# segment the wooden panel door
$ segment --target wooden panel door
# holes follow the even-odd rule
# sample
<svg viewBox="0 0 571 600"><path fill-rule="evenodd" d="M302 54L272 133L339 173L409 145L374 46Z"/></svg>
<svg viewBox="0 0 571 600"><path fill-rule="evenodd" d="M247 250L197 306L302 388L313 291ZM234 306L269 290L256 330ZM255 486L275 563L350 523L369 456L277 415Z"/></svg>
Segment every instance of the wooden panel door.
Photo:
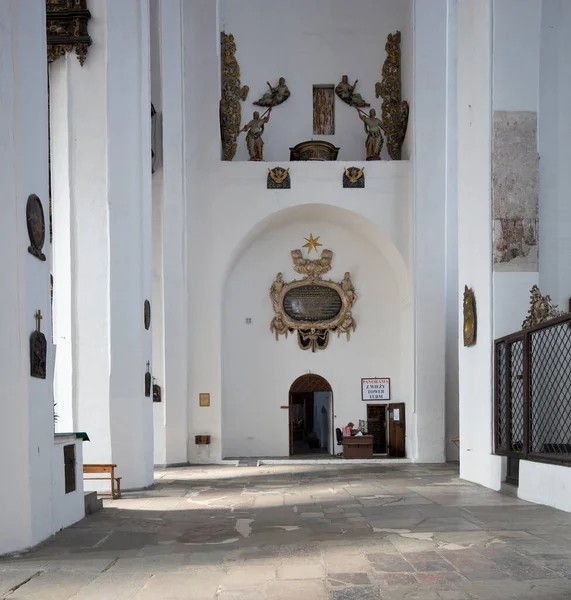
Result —
<svg viewBox="0 0 571 600"><path fill-rule="evenodd" d="M367 404L367 433L373 436L373 454L384 454L387 452L386 439L386 405L375 405Z"/></svg>
<svg viewBox="0 0 571 600"><path fill-rule="evenodd" d="M406 430L405 423L405 404L403 403L388 404L389 430L389 435L388 452L389 456L395 458L406 456L405 445Z"/></svg>

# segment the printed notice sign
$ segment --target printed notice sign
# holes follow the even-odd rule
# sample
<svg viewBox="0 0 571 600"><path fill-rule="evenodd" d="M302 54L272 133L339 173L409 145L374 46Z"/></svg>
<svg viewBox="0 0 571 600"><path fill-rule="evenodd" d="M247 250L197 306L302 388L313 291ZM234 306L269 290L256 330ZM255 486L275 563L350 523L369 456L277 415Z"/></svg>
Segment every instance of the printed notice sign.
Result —
<svg viewBox="0 0 571 600"><path fill-rule="evenodd" d="M367 401L390 400L390 378L362 378L362 400Z"/></svg>

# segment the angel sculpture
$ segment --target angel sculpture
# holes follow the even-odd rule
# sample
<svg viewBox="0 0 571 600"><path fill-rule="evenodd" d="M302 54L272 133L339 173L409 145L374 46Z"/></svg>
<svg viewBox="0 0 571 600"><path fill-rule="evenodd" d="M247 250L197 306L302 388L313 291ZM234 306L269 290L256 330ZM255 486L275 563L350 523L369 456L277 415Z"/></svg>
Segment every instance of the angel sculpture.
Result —
<svg viewBox="0 0 571 600"><path fill-rule="evenodd" d="M248 152L250 156L250 161L263 161L263 147L264 143L262 137L264 131L265 125L269 122L272 108L270 107L261 117L258 111L254 111L252 120L247 123L238 133L247 132L246 139L246 144Z"/></svg>
<svg viewBox="0 0 571 600"><path fill-rule="evenodd" d="M368 107L371 105L362 98L360 94L354 92L358 81L357 79L352 86L348 81L348 75L342 75L342 81L336 86L335 91L338 97L344 102L350 106L355 107Z"/></svg>
<svg viewBox="0 0 571 600"><path fill-rule="evenodd" d="M278 85L276 87L272 87L268 81L267 84L271 91L264 93L263 96L253 103L254 105L266 107L272 107L280 105L290 97L290 92L288 87L285 82L285 78L280 77Z"/></svg>

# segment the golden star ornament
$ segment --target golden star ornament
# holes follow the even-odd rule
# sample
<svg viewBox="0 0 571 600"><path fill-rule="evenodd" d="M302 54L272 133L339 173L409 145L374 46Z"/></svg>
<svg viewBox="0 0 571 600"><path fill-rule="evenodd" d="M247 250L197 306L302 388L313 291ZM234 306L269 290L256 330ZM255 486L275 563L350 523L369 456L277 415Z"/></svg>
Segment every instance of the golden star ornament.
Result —
<svg viewBox="0 0 571 600"><path fill-rule="evenodd" d="M307 243L303 245L304 248L308 248L308 255L313 249L317 254L318 252L318 246L322 246L322 244L318 243L320 236L317 236L315 239L312 234L311 232L309 238L304 238Z"/></svg>

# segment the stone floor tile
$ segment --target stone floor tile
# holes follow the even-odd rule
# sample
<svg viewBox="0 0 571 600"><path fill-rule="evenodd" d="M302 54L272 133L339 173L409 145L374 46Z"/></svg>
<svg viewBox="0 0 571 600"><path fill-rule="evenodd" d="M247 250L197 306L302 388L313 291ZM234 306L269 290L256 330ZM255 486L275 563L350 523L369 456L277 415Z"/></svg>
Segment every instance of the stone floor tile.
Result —
<svg viewBox="0 0 571 600"><path fill-rule="evenodd" d="M340 589L331 590L329 593L329 600L380 600L381 598L380 590L378 586L365 586L361 587L351 587Z"/></svg>
<svg viewBox="0 0 571 600"><path fill-rule="evenodd" d="M327 600L327 592L324 582L315 580L285 581L281 580L267 583L264 600L293 600L305 598L313 600Z"/></svg>
<svg viewBox="0 0 571 600"><path fill-rule="evenodd" d="M277 567L277 575L279 579L290 580L322 579L326 577L324 566L318 564L288 564Z"/></svg>
<svg viewBox="0 0 571 600"><path fill-rule="evenodd" d="M340 572L338 573L330 573L327 582L329 586L334 588L339 587L345 587L353 585L371 585L371 580L366 572L360 573L344 573Z"/></svg>
<svg viewBox="0 0 571 600"><path fill-rule="evenodd" d="M370 578L374 582L381 582L381 589L384 589L384 586L408 585L417 583L415 577L413 573L376 573Z"/></svg>
<svg viewBox="0 0 571 600"><path fill-rule="evenodd" d="M115 600L134 600L136 596L149 580L153 576L149 574L115 574L111 575L104 573L97 577L79 591L73 598L73 600L101 600L105 598L109 598Z"/></svg>
<svg viewBox="0 0 571 600"><path fill-rule="evenodd" d="M276 567L268 565L242 565L229 568L226 574L222 579L221 584L223 589L227 589L231 587L242 587L265 582L276 578Z"/></svg>
<svg viewBox="0 0 571 600"><path fill-rule="evenodd" d="M135 597L135 600L155 600L159 598L162 600L215 600L219 584L216 578L206 576L200 577L185 575L161 574L155 575L149 579L145 585Z"/></svg>
<svg viewBox="0 0 571 600"><path fill-rule="evenodd" d="M412 565L399 555L376 553L374 554L368 554L367 558L372 564L375 571L392 572L400 572L415 571Z"/></svg>
<svg viewBox="0 0 571 600"><path fill-rule="evenodd" d="M440 572L434 571L432 572L419 572L414 575L418 582L422 584L432 584L430 585L455 583L465 581L457 572Z"/></svg>
<svg viewBox="0 0 571 600"><path fill-rule="evenodd" d="M19 598L30 600L60 600L75 597L81 590L81 589L91 583L97 576L95 573L78 573L68 574L62 578L62 573L52 572L44 572L39 576L32 579L7 597L12 600Z"/></svg>

